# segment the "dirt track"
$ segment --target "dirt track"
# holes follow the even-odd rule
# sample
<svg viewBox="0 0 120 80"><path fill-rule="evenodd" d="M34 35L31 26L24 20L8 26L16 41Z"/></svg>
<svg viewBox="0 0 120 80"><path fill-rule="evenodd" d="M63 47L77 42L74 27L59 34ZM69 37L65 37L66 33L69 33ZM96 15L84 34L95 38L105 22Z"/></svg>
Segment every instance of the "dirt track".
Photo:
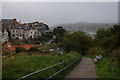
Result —
<svg viewBox="0 0 120 80"><path fill-rule="evenodd" d="M96 78L95 65L92 59L90 58L83 57L81 62L69 73L64 77L66 78Z"/></svg>

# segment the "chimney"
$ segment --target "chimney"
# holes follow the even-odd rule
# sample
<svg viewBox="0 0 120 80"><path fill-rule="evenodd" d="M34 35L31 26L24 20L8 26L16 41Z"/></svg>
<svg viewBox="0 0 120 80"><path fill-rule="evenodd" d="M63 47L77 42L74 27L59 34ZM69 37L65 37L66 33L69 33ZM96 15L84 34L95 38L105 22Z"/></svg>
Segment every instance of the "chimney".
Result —
<svg viewBox="0 0 120 80"><path fill-rule="evenodd" d="M15 21L16 21L16 18L12 19Z"/></svg>

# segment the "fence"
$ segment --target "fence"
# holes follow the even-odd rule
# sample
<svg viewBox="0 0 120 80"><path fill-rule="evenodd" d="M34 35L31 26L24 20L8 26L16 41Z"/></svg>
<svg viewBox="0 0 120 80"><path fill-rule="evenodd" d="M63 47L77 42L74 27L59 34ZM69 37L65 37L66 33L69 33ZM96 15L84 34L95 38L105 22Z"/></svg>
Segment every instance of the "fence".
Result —
<svg viewBox="0 0 120 80"><path fill-rule="evenodd" d="M39 73L49 69L51 69L59 65L66 66L64 67L63 68L59 70L59 68L56 72L55 70L55 73L51 74L53 75L49 74L51 75L47 77L49 78L45 79L48 80L52 78L56 75L58 74L67 68L71 65L73 64L81 58L82 57L76 57L78 58L74 57L76 58L72 58L64 61L56 64L43 69L37 71L24 76L16 80L20 80L25 79ZM71 64L67 64L66 64L67 61L69 63ZM72 63L70 63L70 62L71 62ZM54 71L53 71L53 72L54 72Z"/></svg>

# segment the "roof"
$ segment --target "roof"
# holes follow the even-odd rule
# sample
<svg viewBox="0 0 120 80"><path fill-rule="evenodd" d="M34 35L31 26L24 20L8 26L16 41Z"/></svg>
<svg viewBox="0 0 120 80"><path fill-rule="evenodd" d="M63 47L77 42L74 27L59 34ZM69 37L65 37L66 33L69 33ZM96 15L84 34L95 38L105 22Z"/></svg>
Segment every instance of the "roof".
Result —
<svg viewBox="0 0 120 80"><path fill-rule="evenodd" d="M2 24L14 24L14 19L2 19Z"/></svg>
<svg viewBox="0 0 120 80"><path fill-rule="evenodd" d="M32 47L34 47L34 45L18 45L14 46L10 44L12 43L7 42L4 46L11 50L12 51L14 51L16 47L22 47L27 50L28 50Z"/></svg>
<svg viewBox="0 0 120 80"><path fill-rule="evenodd" d="M20 25L13 25L12 24L11 29L24 29L24 26Z"/></svg>
<svg viewBox="0 0 120 80"><path fill-rule="evenodd" d="M12 24L11 29L19 29L30 30L31 28L32 27L21 25L13 25Z"/></svg>

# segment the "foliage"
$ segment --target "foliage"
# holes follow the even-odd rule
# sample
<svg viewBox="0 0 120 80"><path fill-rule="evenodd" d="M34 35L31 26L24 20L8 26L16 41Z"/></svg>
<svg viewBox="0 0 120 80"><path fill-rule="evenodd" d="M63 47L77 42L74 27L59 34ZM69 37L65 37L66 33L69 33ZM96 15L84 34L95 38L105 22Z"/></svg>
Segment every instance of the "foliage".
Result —
<svg viewBox="0 0 120 80"><path fill-rule="evenodd" d="M112 62L114 61L112 61L108 58L103 57L97 64L96 62L96 73L98 74L98 78L120 78L118 74L118 70L116 69L118 62L116 61Z"/></svg>
<svg viewBox="0 0 120 80"><path fill-rule="evenodd" d="M107 78L115 77L119 75L120 77L120 67L119 69L120 65L120 41L119 43L120 39L120 25L116 25L115 23L112 28L104 29L100 29L98 30L96 36L95 34L95 39L96 45L102 48L103 49L105 49L102 51L106 51L104 53L105 56L104 57L109 57L109 59L105 59L103 58L102 62L101 60L100 63L96 64L97 68L96 67L97 72L100 77L104 78L109 77ZM111 70L112 69L114 70Z"/></svg>
<svg viewBox="0 0 120 80"><path fill-rule="evenodd" d="M87 52L88 55L97 55L101 54L104 55L105 54L105 50L101 49L103 48L97 47L90 47Z"/></svg>
<svg viewBox="0 0 120 80"><path fill-rule="evenodd" d="M62 42L63 39L65 34L66 30L61 27L56 27L58 28L54 28L53 31L53 35L57 36L56 37L55 41L56 43L61 42Z"/></svg>
<svg viewBox="0 0 120 80"><path fill-rule="evenodd" d="M119 44L120 38L120 25L113 25L113 28L109 28L105 30L106 29L100 29L98 30L96 36L95 34L96 38L95 36L95 41L97 42L97 46L98 45L104 49L110 52L111 52L115 49L119 47L120 47L120 42Z"/></svg>
<svg viewBox="0 0 120 80"><path fill-rule="evenodd" d="M112 60L115 61L120 61L120 48L119 48L115 50L114 49L111 55Z"/></svg>
<svg viewBox="0 0 120 80"><path fill-rule="evenodd" d="M8 42L6 41L1 45L3 46Z"/></svg>
<svg viewBox="0 0 120 80"><path fill-rule="evenodd" d="M28 51L33 52L39 51L38 47L34 46L35 47L31 47Z"/></svg>
<svg viewBox="0 0 120 80"><path fill-rule="evenodd" d="M49 66L53 65L62 61L67 60L71 58L81 56L78 54L60 54L62 55L57 56L59 55L40 55L42 56L31 55L33 56L29 55L20 56L16 55L18 56L13 56L13 58L7 57L9 58L3 59L2 67L3 65L3 72L2 77L5 78L19 78L23 76L32 72L40 70ZM57 71L53 68L52 70L44 71L37 76L38 78L38 76L42 78L46 78L46 76L50 75L53 71ZM62 67L64 67L63 65Z"/></svg>
<svg viewBox="0 0 120 80"><path fill-rule="evenodd" d="M77 32L72 33L74 34L69 34L65 36L63 42L63 46L66 51L71 51L71 50L80 52L81 53L84 55L90 46L91 45L92 47L92 42L91 38L84 34L84 32L79 31Z"/></svg>
<svg viewBox="0 0 120 80"><path fill-rule="evenodd" d="M27 50L21 47L16 47L15 52L17 53L26 51Z"/></svg>
<svg viewBox="0 0 120 80"><path fill-rule="evenodd" d="M65 30L60 26L58 27L53 29L53 35L56 35L57 33L61 35L64 35Z"/></svg>
<svg viewBox="0 0 120 80"><path fill-rule="evenodd" d="M46 32L48 33L43 34L40 36L36 38L32 39L29 39L35 44L40 44L41 43L49 40L52 39L52 35L53 37L52 33L50 33Z"/></svg>

